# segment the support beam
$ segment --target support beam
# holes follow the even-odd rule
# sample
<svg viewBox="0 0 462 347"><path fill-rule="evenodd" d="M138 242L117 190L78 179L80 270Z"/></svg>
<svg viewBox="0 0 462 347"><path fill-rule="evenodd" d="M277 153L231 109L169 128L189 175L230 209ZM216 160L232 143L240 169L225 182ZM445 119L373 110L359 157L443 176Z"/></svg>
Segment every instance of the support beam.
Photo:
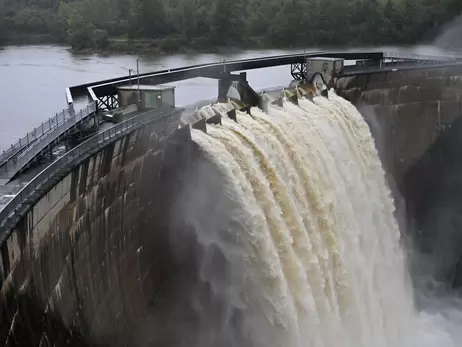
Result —
<svg viewBox="0 0 462 347"><path fill-rule="evenodd" d="M247 84L247 72L243 72L238 75L233 74L229 73L222 73L220 79L219 77L218 86L218 101L222 101L222 102L227 100L227 94L229 89L233 82L238 82L240 86L241 85L245 85L246 82ZM241 88L238 88L239 93L241 93Z"/></svg>
<svg viewBox="0 0 462 347"><path fill-rule="evenodd" d="M118 96L116 95L112 95L108 98L110 98L110 103L111 109L114 109L118 107L119 105L118 100Z"/></svg>
<svg viewBox="0 0 462 347"><path fill-rule="evenodd" d="M227 94L230 87L233 81L233 80L230 75L231 74L229 74L218 80L218 101L221 102L225 102L227 99Z"/></svg>
<svg viewBox="0 0 462 347"><path fill-rule="evenodd" d="M200 77L215 79L219 79L217 80L224 79L228 79L232 81L240 81L241 77L240 75L230 74L232 73L219 72L221 73L203 73Z"/></svg>
<svg viewBox="0 0 462 347"><path fill-rule="evenodd" d="M195 129L203 131L205 133L207 133L207 128L206 124L207 124L205 119L204 118L200 120L192 125L192 128Z"/></svg>
<svg viewBox="0 0 462 347"><path fill-rule="evenodd" d="M225 102L227 99L227 94L231 85L232 85L234 81L238 81L237 87L241 100L244 103L251 106L258 106L260 101L259 95L253 89L249 84L247 80L247 73L242 71L239 75L235 75L229 74L223 78L219 80L218 91L218 101Z"/></svg>
<svg viewBox="0 0 462 347"><path fill-rule="evenodd" d="M66 99L69 106L73 104L73 99L72 94L69 87L68 86L65 90L66 95Z"/></svg>
<svg viewBox="0 0 462 347"><path fill-rule="evenodd" d="M233 109L227 112L228 119L229 118L235 121L236 123L237 121L236 109Z"/></svg>
<svg viewBox="0 0 462 347"><path fill-rule="evenodd" d="M299 81L306 82L307 76L306 78L307 74L306 62L302 62L304 63L297 63L291 64L291 74L294 80Z"/></svg>
<svg viewBox="0 0 462 347"><path fill-rule="evenodd" d="M221 115L217 114L207 119L206 122L208 124L222 125L222 122Z"/></svg>
<svg viewBox="0 0 462 347"><path fill-rule="evenodd" d="M108 97L106 96L101 97L97 98L98 102L98 107L99 109L108 110L110 109L110 104L108 102Z"/></svg>

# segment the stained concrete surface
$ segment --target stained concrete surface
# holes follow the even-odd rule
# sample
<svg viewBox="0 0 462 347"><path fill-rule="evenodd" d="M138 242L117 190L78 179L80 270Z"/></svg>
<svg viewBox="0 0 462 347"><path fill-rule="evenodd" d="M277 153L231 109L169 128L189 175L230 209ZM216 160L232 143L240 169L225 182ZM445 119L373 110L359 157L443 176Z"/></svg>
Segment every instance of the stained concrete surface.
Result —
<svg viewBox="0 0 462 347"><path fill-rule="evenodd" d="M16 226L5 243L0 246L0 281L1 285L0 308L0 344L7 346L121 346L134 345L141 328L171 279L175 265L169 250L165 232L170 195L177 183L175 173L187 161L190 142L189 130L174 133L180 117L165 129L165 124L152 123L111 144L87 159L60 180L39 200Z"/></svg>
<svg viewBox="0 0 462 347"><path fill-rule="evenodd" d="M448 291L460 290L462 286L462 163L462 121L461 117L462 75L462 67L449 67L442 69L433 69L386 73L340 80L338 84L340 93L355 104L369 123L384 165L389 175L389 181L396 203L402 231L410 250L410 267L418 297L425 297L429 295L446 295Z"/></svg>
<svg viewBox="0 0 462 347"><path fill-rule="evenodd" d="M343 96L355 104L370 124L385 167L392 176L397 186L402 187L404 174L413 166L431 146L443 130L461 115L462 77L462 67L448 67L423 70L413 70L409 71L380 73L373 75L360 75L349 78L341 78L337 83L339 94Z"/></svg>
<svg viewBox="0 0 462 347"><path fill-rule="evenodd" d="M411 233L419 256L414 260L422 264L413 264L418 286L435 295L440 295L447 290L462 290L462 154L462 119L458 119L442 132L440 136L427 152L414 164L404 177L404 194L407 200L407 210L409 218L407 230Z"/></svg>

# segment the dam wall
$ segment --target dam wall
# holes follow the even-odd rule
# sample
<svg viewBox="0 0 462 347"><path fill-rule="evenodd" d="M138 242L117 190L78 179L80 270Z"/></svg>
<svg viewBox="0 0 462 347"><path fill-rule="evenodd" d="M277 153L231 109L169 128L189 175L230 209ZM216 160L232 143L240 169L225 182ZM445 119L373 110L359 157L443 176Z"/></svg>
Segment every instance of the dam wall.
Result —
<svg viewBox="0 0 462 347"><path fill-rule="evenodd" d="M355 104L368 122L374 135L384 165L399 189L392 188L400 215L403 220L402 229L409 238L413 251L410 257L410 268L416 288L421 288L424 297L439 296L448 291L459 291L462 287L462 239L460 231L462 224L462 167L460 162L462 147L462 100L462 67L446 67L444 68L381 73L338 79L338 93Z"/></svg>
<svg viewBox="0 0 462 347"><path fill-rule="evenodd" d="M200 210L203 223L215 223L222 228L232 228L232 221L225 222L233 207L231 202L226 201L221 181L213 181L213 170L205 159L201 164L188 127L178 130L180 113L147 123L103 146L95 146L94 150L62 170L42 188L24 202L25 208L10 220L4 232L0 246L0 346L128 346L163 345L176 341L178 345L185 342L187 330L179 328L178 322L192 331L202 331L200 327L216 330L211 322L199 322L192 308L180 301L193 286L205 295L200 307L209 305L218 317L223 309L220 302L208 303L210 287L197 280L199 266L207 256L206 250L197 250L192 226L171 218L182 214L178 210ZM356 105L368 121L376 140L385 166L400 187L407 201L421 212L415 214L419 228L429 229L428 241L422 242L422 250L433 243L438 228L431 229L424 219L438 191L435 180L420 174L431 169L441 149L429 160L431 150L446 133L457 139L454 127L459 124L462 68L449 68L383 73L340 79L337 83L337 91ZM457 243L445 271L458 267L462 246ZM422 198L423 186L433 187L426 206L416 205ZM180 255L170 239L172 232L183 242ZM227 268L213 258L212 263L225 278ZM208 192L198 192L193 188L202 186L207 180ZM454 235L439 246L444 253L446 243L456 240ZM211 244L208 251L223 257ZM211 207L226 204L218 212ZM172 310L177 304L188 310ZM454 150L454 157L445 161L454 160L460 153ZM455 198L452 203L455 207L460 202ZM214 218L209 218L210 211L215 211ZM171 317L176 312L181 312L182 316ZM457 281L462 282L462 269ZM450 185L449 190L461 192ZM448 148L447 140L441 146ZM190 165L194 159L198 165ZM180 200L176 193L183 194ZM193 312L185 316L182 312Z"/></svg>
<svg viewBox="0 0 462 347"><path fill-rule="evenodd" d="M462 107L461 101L462 89L462 68L458 66L441 68L412 70L359 75L352 77L339 78L336 87L338 93L355 104L369 123L373 132L384 164L387 170L393 177L398 186L402 187L405 174L423 155L432 145L443 130L448 127L460 116Z"/></svg>
<svg viewBox="0 0 462 347"><path fill-rule="evenodd" d="M24 214L16 219L3 234L4 241L0 247L0 346L122 346L133 345L137 335L165 287L174 266L170 258L164 231L170 196L175 187L175 173L188 158L189 128L176 132L182 112L177 110L172 115L151 121L102 147L67 168L66 172L58 173L48 189L44 188L29 204Z"/></svg>

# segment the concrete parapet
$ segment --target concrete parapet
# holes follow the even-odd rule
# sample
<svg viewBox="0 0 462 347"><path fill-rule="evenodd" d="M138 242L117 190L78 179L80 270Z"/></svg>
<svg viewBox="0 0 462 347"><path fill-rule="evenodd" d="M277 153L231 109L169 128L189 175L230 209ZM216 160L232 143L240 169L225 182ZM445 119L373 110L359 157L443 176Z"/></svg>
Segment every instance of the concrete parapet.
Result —
<svg viewBox="0 0 462 347"><path fill-rule="evenodd" d="M191 144L189 127L175 133L179 120L179 114L176 120L165 123L151 123L108 145L87 158L61 177L57 177L54 185L38 199L11 232L5 243L0 246L0 346L122 346L133 345L138 333L168 282L171 261L164 232L170 193L174 191L177 167L187 163Z"/></svg>

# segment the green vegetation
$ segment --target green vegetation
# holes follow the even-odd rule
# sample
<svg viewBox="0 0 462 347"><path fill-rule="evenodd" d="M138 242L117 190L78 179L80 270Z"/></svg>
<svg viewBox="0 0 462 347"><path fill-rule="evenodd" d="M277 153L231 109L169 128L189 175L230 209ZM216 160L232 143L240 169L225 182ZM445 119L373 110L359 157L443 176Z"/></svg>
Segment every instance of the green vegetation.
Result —
<svg viewBox="0 0 462 347"><path fill-rule="evenodd" d="M21 43L33 40L69 43L74 50L103 50L112 51L147 50L168 51L207 50L221 46L245 47L249 46L286 48L326 45L411 44L433 36L442 25L462 13L462 0L457 0L0 0L0 40L9 43Z"/></svg>

